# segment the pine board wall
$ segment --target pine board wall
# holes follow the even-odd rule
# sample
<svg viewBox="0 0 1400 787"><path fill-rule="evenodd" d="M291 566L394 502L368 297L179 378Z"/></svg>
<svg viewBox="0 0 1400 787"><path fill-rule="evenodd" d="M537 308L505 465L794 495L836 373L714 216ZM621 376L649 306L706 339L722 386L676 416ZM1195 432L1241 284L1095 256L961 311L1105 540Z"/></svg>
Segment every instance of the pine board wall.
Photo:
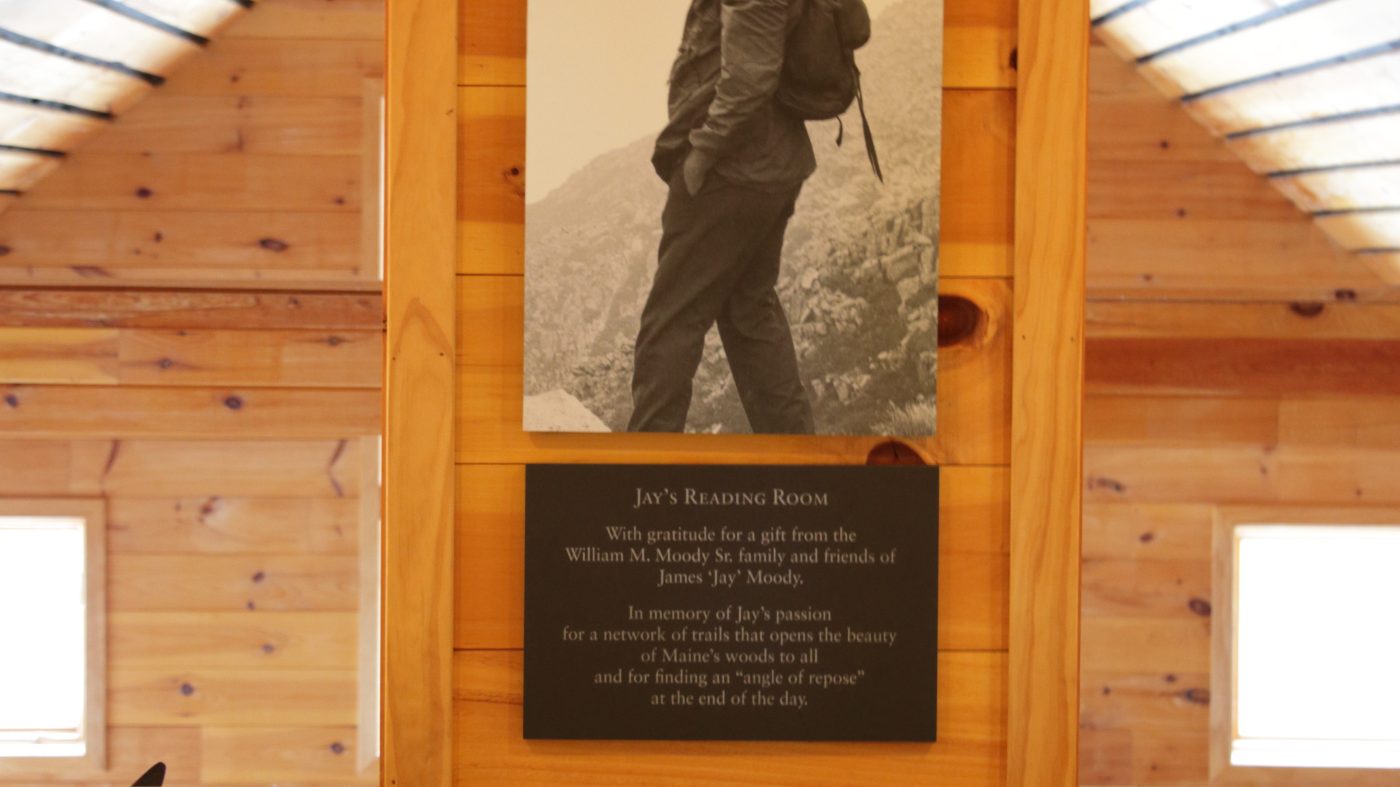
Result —
<svg viewBox="0 0 1400 787"><path fill-rule="evenodd" d="M102 129L42 183L12 202L0 224L0 498L83 497L105 502L108 532L108 768L99 772L0 777L4 784L128 785L154 761L165 760L172 785L270 784L316 786L378 783L372 752L362 747L361 719L374 719L373 681L366 683L361 642L374 634L364 595L375 596L373 537L379 513L378 435L381 418L383 306L374 251L365 227L366 184L375 210L378 98L367 99L366 84L383 76L383 0L264 0L140 105Z"/></svg>
<svg viewBox="0 0 1400 787"><path fill-rule="evenodd" d="M524 464L534 462L781 463L863 463L879 440L848 438L530 435L521 432L525 85L525 3L517 0L460 0L457 81L458 142L456 296L455 584L452 679L452 775L458 784L535 783L708 783L993 785L1007 782L1009 753L1011 522L1013 279L1016 271L1017 5L1013 0L948 0L946 7L941 293L964 301L979 314L978 329L955 336L940 350L938 438L914 443L923 456L943 466L939 665L939 741L937 745L526 741L521 738ZM1043 768L1042 741L1073 733L1072 719L1067 730L1035 721L1013 769L1015 784L1069 783ZM1040 226L1047 254L1060 249L1074 258L1073 194L1062 200L1072 220ZM408 665L403 687L431 687L433 671ZM1059 384L1077 393L1076 353L1067 354ZM435 774L438 764L403 763L399 773ZM1064 86L1074 110L1074 58L1070 56ZM390 292L394 293L394 210L391 203ZM406 697L404 707L433 710L428 698ZM1077 403L1070 442L1058 441L1077 457ZM411 39L418 14L404 11L405 36ZM1026 664L1020 675L1035 677L1045 664ZM1028 106L1033 115L1047 98L1039 94ZM1065 584L1049 565L1041 577ZM1075 306L1057 316L1073 325ZM427 165L404 161L404 173ZM1073 763L1073 743L1060 763ZM1065 176L1075 181L1072 155Z"/></svg>
<svg viewBox="0 0 1400 787"><path fill-rule="evenodd" d="M1313 222L1113 54L1096 45L1091 56L1087 381L1083 558L1080 782L1087 785L1198 785L1208 781L1209 753L1212 520L1218 506L1393 507L1400 522L1400 295L1355 258L1335 249Z"/></svg>

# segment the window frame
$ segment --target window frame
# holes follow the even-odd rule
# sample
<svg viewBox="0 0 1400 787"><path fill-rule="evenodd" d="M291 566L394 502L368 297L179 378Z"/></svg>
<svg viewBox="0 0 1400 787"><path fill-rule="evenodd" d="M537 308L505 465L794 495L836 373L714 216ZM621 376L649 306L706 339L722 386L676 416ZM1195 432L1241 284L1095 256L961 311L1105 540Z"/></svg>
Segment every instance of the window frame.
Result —
<svg viewBox="0 0 1400 787"><path fill-rule="evenodd" d="M1267 787L1306 784L1316 787L1395 785L1400 769L1251 766L1235 766L1229 761L1237 731L1234 690L1236 681L1238 634L1235 622L1238 615L1236 585L1238 560L1236 530L1247 525L1310 526L1361 526L1400 527L1400 507L1226 506L1215 510L1212 538L1212 612L1210 678L1210 783Z"/></svg>
<svg viewBox="0 0 1400 787"><path fill-rule="evenodd" d="M107 696L106 639L106 504L101 498L37 498L33 499L0 497L0 516L66 517L84 520L84 540L86 615L86 671L83 726L84 755L72 757L0 757L0 778L23 775L84 773L105 770L107 758L106 700Z"/></svg>

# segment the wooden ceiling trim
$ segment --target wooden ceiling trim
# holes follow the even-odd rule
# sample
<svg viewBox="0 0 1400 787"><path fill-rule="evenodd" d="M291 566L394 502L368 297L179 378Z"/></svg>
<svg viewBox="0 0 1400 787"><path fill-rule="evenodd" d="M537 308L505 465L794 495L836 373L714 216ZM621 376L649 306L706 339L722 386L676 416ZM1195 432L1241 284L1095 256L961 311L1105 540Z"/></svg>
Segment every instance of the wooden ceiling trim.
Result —
<svg viewBox="0 0 1400 787"><path fill-rule="evenodd" d="M1400 249L1400 207L1388 210L1356 212L1318 216L1316 221L1324 231L1344 248L1355 251L1381 248Z"/></svg>
<svg viewBox="0 0 1400 787"><path fill-rule="evenodd" d="M0 193L24 191L58 167L60 162L58 158L29 150L0 148Z"/></svg>
<svg viewBox="0 0 1400 787"><path fill-rule="evenodd" d="M1400 205L1400 161L1364 166L1325 169L1318 171L1306 171L1275 176L1273 180L1276 186L1305 211L1312 213L1328 211L1389 208Z"/></svg>
<svg viewBox="0 0 1400 787"><path fill-rule="evenodd" d="M79 114L49 109L39 106L0 101L0 144L30 148L44 148L62 151L70 151L76 142L106 125L103 121Z"/></svg>
<svg viewBox="0 0 1400 787"><path fill-rule="evenodd" d="M1142 74L1172 94L1194 96L1306 68L1312 68L1395 42L1400 27L1400 4L1392 0L1302 0L1231 29L1173 49L1143 65Z"/></svg>
<svg viewBox="0 0 1400 787"><path fill-rule="evenodd" d="M1400 288L1400 250L1388 253L1364 254L1360 255L1371 268L1380 278L1393 286Z"/></svg>
<svg viewBox="0 0 1400 787"><path fill-rule="evenodd" d="M117 63L142 74L165 75L182 59L198 51L198 45L164 28L155 27L86 0L44 0L40 4L29 0L0 0L0 26L12 33L98 61Z"/></svg>
<svg viewBox="0 0 1400 787"><path fill-rule="evenodd" d="M209 39L226 25L252 7L252 3L242 0L120 0L120 4L166 24Z"/></svg>
<svg viewBox="0 0 1400 787"><path fill-rule="evenodd" d="M0 39L0 91L13 95L50 102L54 105L72 106L98 113L120 113L148 94L152 87L141 80L103 68L70 60L5 41Z"/></svg>
<svg viewBox="0 0 1400 787"><path fill-rule="evenodd" d="M1153 0L1098 23L1098 31L1121 55L1134 60L1167 50L1173 47L1260 17L1290 4L1288 0L1171 0Z"/></svg>
<svg viewBox="0 0 1400 787"><path fill-rule="evenodd" d="M1090 15L1095 25L1102 25L1116 17L1127 13L1138 7L1148 4L1152 0L1090 0Z"/></svg>
<svg viewBox="0 0 1400 787"><path fill-rule="evenodd" d="M1229 139L1227 145L1255 172L1270 174L1283 172L1358 165L1369 162L1387 162L1400 161L1400 108L1388 108L1384 111L1340 119L1318 121L1266 133L1254 133Z"/></svg>
<svg viewBox="0 0 1400 787"><path fill-rule="evenodd" d="M1187 110L1203 124L1220 134L1231 134L1362 112L1380 107L1400 106L1400 52L1388 49L1367 56L1338 63L1327 68L1303 72L1201 97L1185 103Z"/></svg>

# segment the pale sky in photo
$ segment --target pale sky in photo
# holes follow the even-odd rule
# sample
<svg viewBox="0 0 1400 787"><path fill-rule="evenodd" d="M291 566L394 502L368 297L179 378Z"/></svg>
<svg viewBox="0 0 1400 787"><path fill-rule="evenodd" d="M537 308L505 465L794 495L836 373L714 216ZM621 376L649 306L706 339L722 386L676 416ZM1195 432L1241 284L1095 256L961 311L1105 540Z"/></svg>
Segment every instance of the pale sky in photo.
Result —
<svg viewBox="0 0 1400 787"><path fill-rule="evenodd" d="M677 49L689 0L530 0L529 11L526 178L528 203L540 200L596 156L657 132L666 122L667 77ZM866 0L873 18L899 0Z"/></svg>

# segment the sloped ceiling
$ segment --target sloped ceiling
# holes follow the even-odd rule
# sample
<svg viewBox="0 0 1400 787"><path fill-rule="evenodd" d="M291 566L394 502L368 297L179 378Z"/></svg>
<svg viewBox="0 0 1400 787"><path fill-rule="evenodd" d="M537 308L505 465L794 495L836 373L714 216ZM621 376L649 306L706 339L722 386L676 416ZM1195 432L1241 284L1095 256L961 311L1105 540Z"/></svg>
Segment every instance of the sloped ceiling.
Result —
<svg viewBox="0 0 1400 787"><path fill-rule="evenodd" d="M18 196L61 165L65 154L158 88L182 61L200 50L218 31L253 5L251 0L0 0L0 195Z"/></svg>
<svg viewBox="0 0 1400 787"><path fill-rule="evenodd" d="M1137 72L1178 102L1257 173L1266 177L1342 247L1363 259L1392 283L1400 283L1400 3L1395 0L1090 0L1096 33L1110 48L1136 65Z"/></svg>

